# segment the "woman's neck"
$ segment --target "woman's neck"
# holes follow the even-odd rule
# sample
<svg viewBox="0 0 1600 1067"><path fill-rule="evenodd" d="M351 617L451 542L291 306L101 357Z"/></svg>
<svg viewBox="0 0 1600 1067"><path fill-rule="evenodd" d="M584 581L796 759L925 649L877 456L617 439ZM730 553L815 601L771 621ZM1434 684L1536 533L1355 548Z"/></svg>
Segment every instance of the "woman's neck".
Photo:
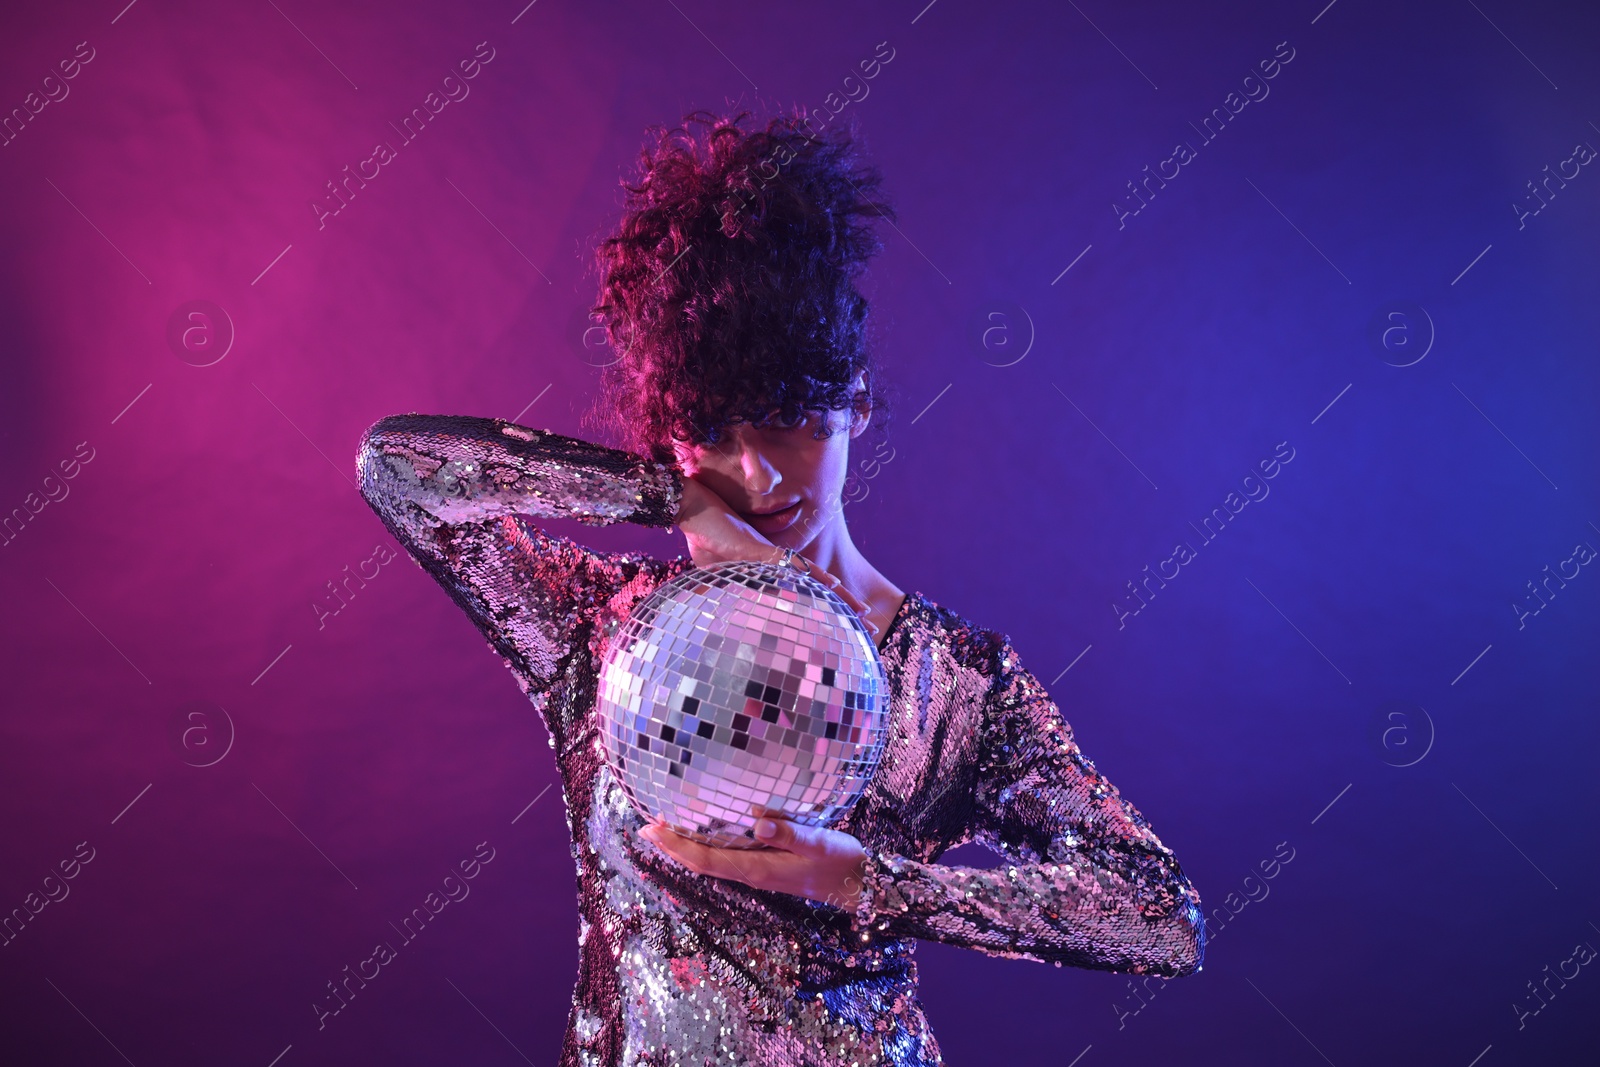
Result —
<svg viewBox="0 0 1600 1067"><path fill-rule="evenodd" d="M875 613L892 617L905 594L866 560L854 544L841 511L807 543L797 550L819 566L839 578L849 591L870 605Z"/></svg>

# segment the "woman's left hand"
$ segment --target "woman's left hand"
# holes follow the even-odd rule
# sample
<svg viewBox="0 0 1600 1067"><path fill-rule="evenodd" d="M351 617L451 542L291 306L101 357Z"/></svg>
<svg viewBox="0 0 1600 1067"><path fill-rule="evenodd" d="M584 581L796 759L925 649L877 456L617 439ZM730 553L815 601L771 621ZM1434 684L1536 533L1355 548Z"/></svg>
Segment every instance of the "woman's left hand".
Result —
<svg viewBox="0 0 1600 1067"><path fill-rule="evenodd" d="M796 824L780 813L759 817L756 826L757 840L771 847L760 849L732 849L707 846L674 832L657 816L639 832L675 860L698 873L739 881L756 888L786 892L854 911L860 893L866 853L858 839L842 831ZM765 823L772 827L772 836L764 836Z"/></svg>

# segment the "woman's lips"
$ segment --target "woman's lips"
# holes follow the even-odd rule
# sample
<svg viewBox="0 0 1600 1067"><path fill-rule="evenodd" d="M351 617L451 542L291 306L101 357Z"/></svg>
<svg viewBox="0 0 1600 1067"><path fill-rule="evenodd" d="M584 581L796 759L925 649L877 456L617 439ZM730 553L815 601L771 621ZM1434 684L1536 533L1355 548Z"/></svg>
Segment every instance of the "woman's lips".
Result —
<svg viewBox="0 0 1600 1067"><path fill-rule="evenodd" d="M741 517L760 533L768 536L784 531L796 520L801 509L802 500L795 503L780 511L764 515L741 513Z"/></svg>

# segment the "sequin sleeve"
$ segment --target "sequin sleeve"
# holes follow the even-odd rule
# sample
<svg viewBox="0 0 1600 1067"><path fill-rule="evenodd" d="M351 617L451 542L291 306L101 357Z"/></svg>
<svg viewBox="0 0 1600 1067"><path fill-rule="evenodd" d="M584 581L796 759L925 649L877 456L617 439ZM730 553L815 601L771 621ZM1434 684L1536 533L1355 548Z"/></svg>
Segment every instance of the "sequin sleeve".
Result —
<svg viewBox="0 0 1600 1067"><path fill-rule="evenodd" d="M885 935L933 940L994 955L1088 968L1175 977L1201 969L1206 935L1198 893L1143 817L1079 750L1070 727L1038 681L1022 665L1008 642L1002 642L994 682L985 699L980 764L974 793L972 839L1002 855L1006 861L990 870L927 863L869 848L864 888L851 924L860 936Z"/></svg>
<svg viewBox="0 0 1600 1067"><path fill-rule="evenodd" d="M541 711L548 688L568 664L597 603L635 574L649 557L596 552L565 538L547 535L526 518L570 518L592 526L624 521L665 528L674 523L683 487L677 467L650 462L635 454L490 418L405 414L379 419L362 436L357 457L360 492L393 535L469 616ZM545 717L555 746L564 725Z"/></svg>

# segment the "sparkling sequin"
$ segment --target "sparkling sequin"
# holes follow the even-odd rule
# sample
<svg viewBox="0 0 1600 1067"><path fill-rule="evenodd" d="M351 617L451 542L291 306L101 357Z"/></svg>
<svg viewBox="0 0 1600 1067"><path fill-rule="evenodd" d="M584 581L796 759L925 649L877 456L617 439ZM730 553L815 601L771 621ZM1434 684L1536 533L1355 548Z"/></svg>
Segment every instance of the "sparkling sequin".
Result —
<svg viewBox="0 0 1600 1067"><path fill-rule="evenodd" d="M740 1064L827 1067L940 1064L940 1051L916 996L915 940L924 938L997 956L1174 977L1200 970L1206 938L1198 893L1142 816L1076 747L1069 725L1002 633L982 628L916 592L910 592L882 639L891 731L876 773L839 828L860 840L868 855L866 886L856 910L691 872L636 834L642 822L606 765L596 722L597 671L609 636L653 588L693 567L692 559L600 552L542 532L530 519L566 516L593 525L625 521L666 528L675 516L682 484L678 470L617 450L492 419L410 414L383 418L364 434L357 462L362 494L400 543L470 617L542 717L560 771L579 884L580 966L560 1062L564 1066ZM988 871L937 864L938 855L969 840L983 843L1006 860Z"/></svg>

